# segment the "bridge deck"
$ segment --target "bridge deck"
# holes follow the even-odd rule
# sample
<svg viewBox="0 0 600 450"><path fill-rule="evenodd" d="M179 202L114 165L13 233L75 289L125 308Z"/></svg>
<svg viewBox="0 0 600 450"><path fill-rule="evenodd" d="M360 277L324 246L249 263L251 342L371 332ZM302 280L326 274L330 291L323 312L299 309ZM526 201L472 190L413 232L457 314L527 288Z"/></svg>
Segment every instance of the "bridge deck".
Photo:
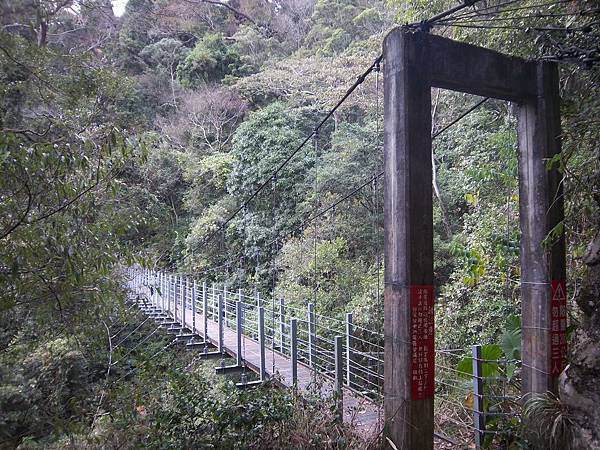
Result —
<svg viewBox="0 0 600 450"><path fill-rule="evenodd" d="M343 391L343 413L344 421L350 423L365 436L372 436L378 431L383 412L379 410L379 405L344 386ZM269 347L265 346L266 373L268 378L285 387L292 387L292 363L289 357ZM298 383L297 387L300 393L309 394L319 388L322 397L331 397L334 388L332 379L316 372L308 366L298 361L297 369ZM186 328L218 347L219 326L217 322L208 317L207 324L207 336L203 336L204 316L196 311L195 330L191 309L186 306L185 315L181 314L181 305L177 306L177 322L181 324L181 315L185 317ZM260 370L260 343L245 335L242 335L242 358L247 368L258 374ZM227 326L225 321L223 327L223 351L232 357L237 358L237 331ZM168 310L165 312L173 317L173 312Z"/></svg>

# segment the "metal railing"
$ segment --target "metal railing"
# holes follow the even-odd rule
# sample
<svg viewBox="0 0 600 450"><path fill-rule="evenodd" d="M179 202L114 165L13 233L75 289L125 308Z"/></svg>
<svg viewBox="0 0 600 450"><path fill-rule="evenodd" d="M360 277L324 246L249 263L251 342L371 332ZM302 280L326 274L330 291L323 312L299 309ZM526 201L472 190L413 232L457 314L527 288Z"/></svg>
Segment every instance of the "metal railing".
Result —
<svg viewBox="0 0 600 450"><path fill-rule="evenodd" d="M218 324L217 348L223 354L223 330L227 328L237 332L236 367L246 363L241 336L257 341L260 347L259 381L267 379L267 348L272 355L279 354L291 361L291 385L298 383L298 364L311 368L312 373L330 378L341 401L343 388L349 389L358 395L380 406L383 402L384 364L384 337L382 332L366 328L355 323L353 312L346 313L343 320L315 313L315 304L309 303L304 307L286 304L283 298L267 300L258 293L250 295L239 289L236 293L226 288L179 275L131 267L129 288L134 292L145 292L152 310L165 315L161 319L183 334L187 329L192 334L207 337L208 323L212 321ZM505 435L511 431L498 428L498 418L517 416L520 412L518 392L510 385L507 368L509 364L519 365L520 361L502 360L484 360L481 356L481 346L476 345L469 349L436 349L436 411L444 411L444 432L453 424L460 432L454 433L464 445L474 441L477 449L481 448L489 435L495 437ZM463 372L456 368L457 362L470 354L473 362L472 372ZM485 376L483 366L486 362L502 368L495 376ZM485 426L493 418L493 430ZM272 375L276 370L273 360Z"/></svg>

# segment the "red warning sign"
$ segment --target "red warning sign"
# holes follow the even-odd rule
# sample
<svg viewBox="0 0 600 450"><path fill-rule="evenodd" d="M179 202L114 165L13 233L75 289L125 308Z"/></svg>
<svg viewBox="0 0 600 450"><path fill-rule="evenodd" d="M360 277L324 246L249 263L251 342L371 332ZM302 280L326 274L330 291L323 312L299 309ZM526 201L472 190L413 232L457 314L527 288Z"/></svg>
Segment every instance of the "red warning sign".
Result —
<svg viewBox="0 0 600 450"><path fill-rule="evenodd" d="M411 315L411 377L412 381L411 386L411 396L413 400L422 400L432 397L434 393L434 379L435 375L434 364L434 291L432 285L412 285L410 291Z"/></svg>
<svg viewBox="0 0 600 450"><path fill-rule="evenodd" d="M566 365L567 355L566 328L567 328L567 306L566 285L565 280L552 280L551 285L552 289L551 312L551 319L550 323L551 329L551 372L552 376L558 376L562 371Z"/></svg>

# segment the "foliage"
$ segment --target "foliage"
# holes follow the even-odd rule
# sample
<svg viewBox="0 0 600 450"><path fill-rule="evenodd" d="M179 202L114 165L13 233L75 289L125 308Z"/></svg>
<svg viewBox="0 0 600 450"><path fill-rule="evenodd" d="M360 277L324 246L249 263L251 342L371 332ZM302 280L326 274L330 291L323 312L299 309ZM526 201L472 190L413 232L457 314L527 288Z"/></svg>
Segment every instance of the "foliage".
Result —
<svg viewBox="0 0 600 450"><path fill-rule="evenodd" d="M135 258L154 267L165 267L286 299L288 304L303 307L310 299L319 313L339 318L352 310L357 325L381 331L383 324L383 178L370 179L382 171L382 76L371 74L297 154L292 154L379 53L385 32L398 23L417 22L455 5L449 0L370 1L312 0L210 2L181 0L128 0L124 17L114 18L108 0L79 2L41 1L3 2L0 41L0 349L0 397L2 438L14 445L66 448L149 447L164 448L205 446L252 447L263 441L273 448L359 446L347 432L333 427L322 403L304 403L289 394L271 389L240 393L226 385L212 386L207 372L181 375L180 351L151 363L148 357L168 342L163 336L147 348L125 353L150 330L135 332L114 355L126 360L106 373L106 324L118 323L123 298L118 264ZM435 139L433 159L436 187L434 202L436 319L436 346L462 349L480 342L488 359L520 359L519 194L515 106L490 100ZM586 247L598 229L598 113L600 105L596 28L588 13L574 14L590 2L545 4L528 0L518 4L520 13L497 10L495 2L478 3L461 12L464 23L432 28L432 32L518 56L566 61L560 68L563 154L546 162L564 174L566 218L548 239L565 230L569 254L568 279L579 281L585 274ZM474 103L470 96L434 89L433 133L443 128ZM555 426L556 442L567 436L569 416L549 400L531 413L544 419L539 428ZM517 385L520 372L515 364L484 363L484 373L506 376ZM468 374L473 361L461 360L458 369ZM289 163L269 182L274 170L289 159ZM571 324L588 323L573 312ZM125 375L126 384L107 384ZM591 309L589 301L580 300L585 313ZM225 226L232 213L252 198ZM330 208L360 185L364 187ZM490 427L507 424L490 421Z"/></svg>
<svg viewBox="0 0 600 450"><path fill-rule="evenodd" d="M568 414L558 398L550 393L546 393L533 396L527 400L524 409L524 422L526 425L526 435L532 442L536 448L546 448L550 450L555 450L562 449L569 450L572 439L571 435L573 426Z"/></svg>
<svg viewBox="0 0 600 450"><path fill-rule="evenodd" d="M140 53L140 57L145 61L148 66L155 70L162 70L174 73L178 66L186 57L189 51L180 41L172 38L164 38L157 42L144 47Z"/></svg>
<svg viewBox="0 0 600 450"><path fill-rule="evenodd" d="M186 87L198 87L201 82L205 83L219 81L228 75L235 76L241 73L239 65L241 65L240 56L234 48L226 44L224 37L220 34L207 34L200 40L178 68L177 72L179 81Z"/></svg>

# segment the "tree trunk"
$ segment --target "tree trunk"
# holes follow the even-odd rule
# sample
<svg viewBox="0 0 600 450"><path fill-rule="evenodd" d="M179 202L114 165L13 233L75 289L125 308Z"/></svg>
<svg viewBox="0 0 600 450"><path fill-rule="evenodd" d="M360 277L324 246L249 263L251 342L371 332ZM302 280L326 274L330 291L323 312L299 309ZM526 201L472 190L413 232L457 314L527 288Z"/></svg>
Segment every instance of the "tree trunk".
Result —
<svg viewBox="0 0 600 450"><path fill-rule="evenodd" d="M47 41L47 36L48 24L46 20L41 20L39 24L39 27L37 31L37 43L39 47L42 47L46 45Z"/></svg>

